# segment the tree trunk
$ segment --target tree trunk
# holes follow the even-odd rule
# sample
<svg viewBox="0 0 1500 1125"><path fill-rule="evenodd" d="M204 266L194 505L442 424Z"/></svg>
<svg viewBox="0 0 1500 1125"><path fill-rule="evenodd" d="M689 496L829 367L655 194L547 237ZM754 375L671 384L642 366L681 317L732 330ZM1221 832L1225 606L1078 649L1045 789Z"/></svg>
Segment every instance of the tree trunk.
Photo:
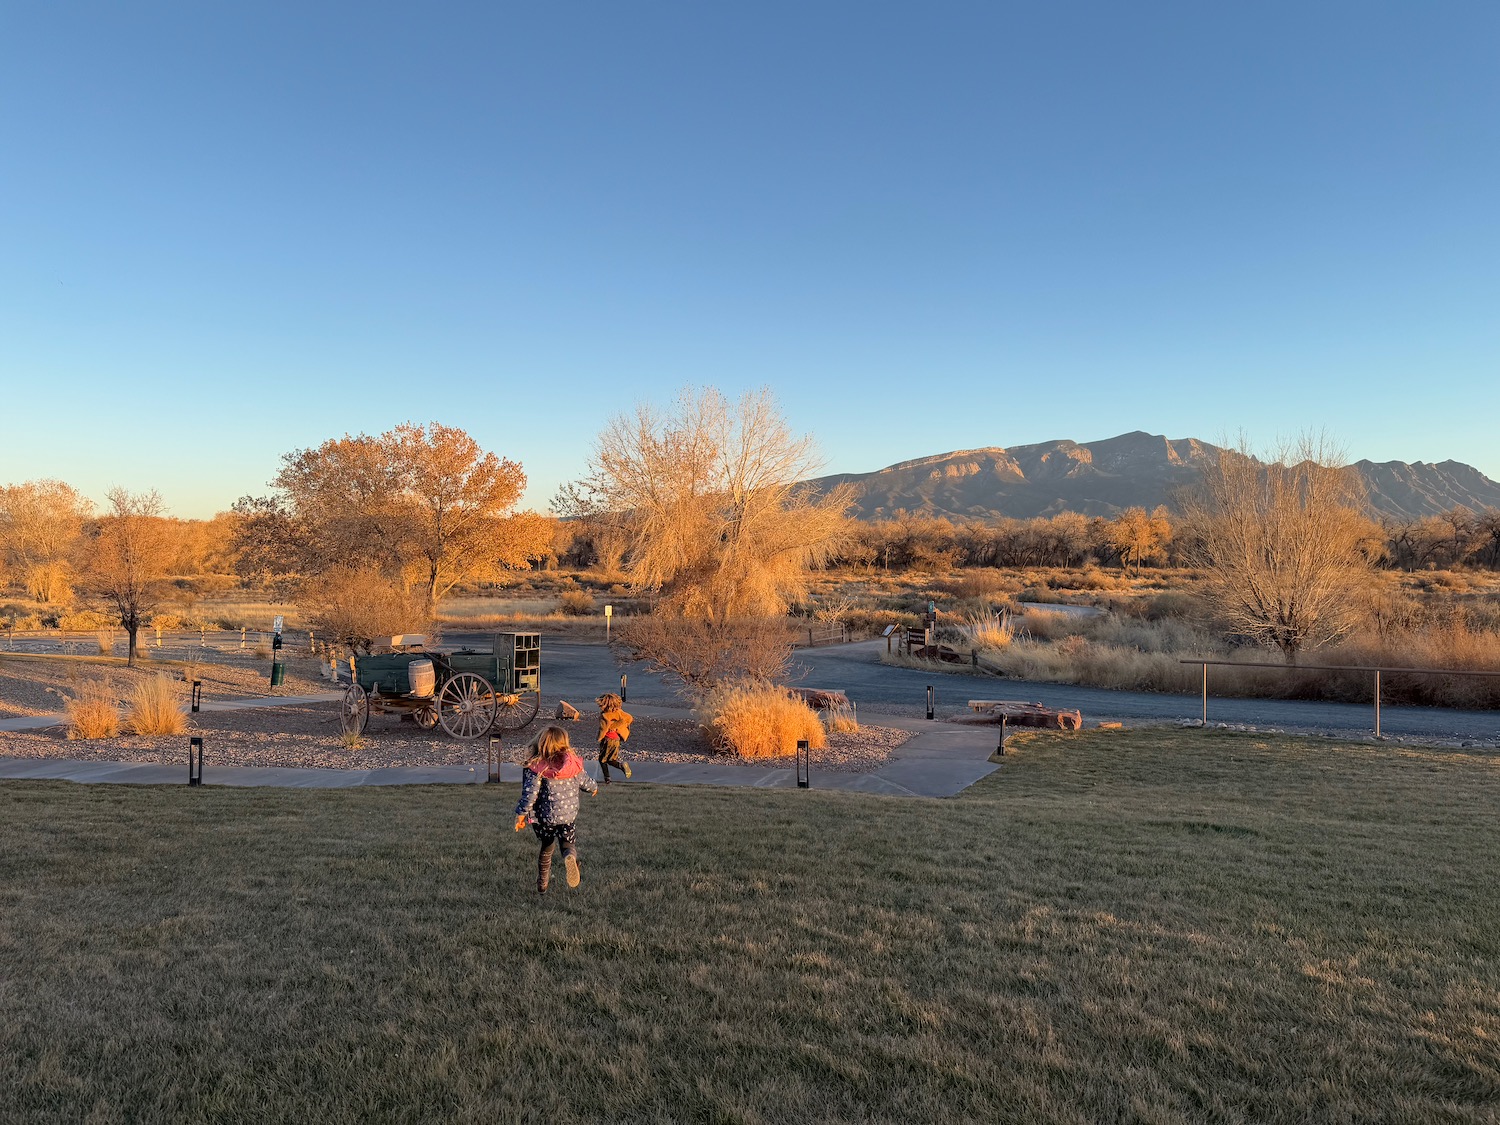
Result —
<svg viewBox="0 0 1500 1125"><path fill-rule="evenodd" d="M134 666L137 655L137 646L138 626L137 622L132 621L127 625L128 643L128 653L127 666Z"/></svg>

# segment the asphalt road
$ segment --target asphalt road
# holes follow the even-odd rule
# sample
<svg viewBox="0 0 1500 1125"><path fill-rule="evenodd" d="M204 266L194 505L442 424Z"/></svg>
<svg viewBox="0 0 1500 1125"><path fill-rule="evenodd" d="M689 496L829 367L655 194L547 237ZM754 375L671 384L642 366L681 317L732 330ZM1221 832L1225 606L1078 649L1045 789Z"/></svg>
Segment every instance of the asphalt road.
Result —
<svg viewBox="0 0 1500 1125"><path fill-rule="evenodd" d="M962 711L970 698L997 698L1040 702L1050 707L1079 710L1087 721L1167 721L1200 718L1200 697L1106 690L964 674L938 674L880 664L883 640L800 650L795 659L804 672L797 682L812 687L843 689L857 706L879 710L893 705L923 709L927 684L935 686L939 715ZM602 691L618 690L621 671L628 675L628 697L636 702L669 703L681 701L670 678L650 673L640 664L620 665L603 645L548 640L543 636L543 689L584 708ZM1217 698L1209 696L1208 722L1365 736L1373 731L1373 708L1368 705L1295 701ZM1500 712L1386 706L1382 710L1382 734L1415 739L1492 741L1500 738ZM450 645L466 643L487 649L491 635L447 638Z"/></svg>

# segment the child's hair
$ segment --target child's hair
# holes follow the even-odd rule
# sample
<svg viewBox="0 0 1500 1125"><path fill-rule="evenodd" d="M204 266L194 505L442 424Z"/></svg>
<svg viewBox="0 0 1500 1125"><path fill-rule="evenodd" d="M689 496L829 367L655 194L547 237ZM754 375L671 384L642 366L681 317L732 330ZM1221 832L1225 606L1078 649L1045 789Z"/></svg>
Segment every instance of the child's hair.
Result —
<svg viewBox="0 0 1500 1125"><path fill-rule="evenodd" d="M548 765L555 767L561 766L566 760L571 748L567 732L559 726L549 725L539 732L528 748L530 752L524 767L534 769L539 766Z"/></svg>
<svg viewBox="0 0 1500 1125"><path fill-rule="evenodd" d="M619 695L612 693L605 693L596 698L596 703L602 712L607 712L613 710L618 710L622 708L623 702Z"/></svg>

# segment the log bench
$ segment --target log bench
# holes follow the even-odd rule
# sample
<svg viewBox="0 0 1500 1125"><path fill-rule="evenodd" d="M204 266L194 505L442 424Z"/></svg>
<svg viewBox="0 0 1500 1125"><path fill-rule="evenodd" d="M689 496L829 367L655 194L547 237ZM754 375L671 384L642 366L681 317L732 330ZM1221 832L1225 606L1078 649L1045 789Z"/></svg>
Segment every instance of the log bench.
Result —
<svg viewBox="0 0 1500 1125"><path fill-rule="evenodd" d="M1039 702L1028 702L997 700L969 700L968 707L982 717L998 721L1003 718L1008 725L1068 730L1079 730L1082 724L1081 712L1077 710L1061 710L1047 707Z"/></svg>

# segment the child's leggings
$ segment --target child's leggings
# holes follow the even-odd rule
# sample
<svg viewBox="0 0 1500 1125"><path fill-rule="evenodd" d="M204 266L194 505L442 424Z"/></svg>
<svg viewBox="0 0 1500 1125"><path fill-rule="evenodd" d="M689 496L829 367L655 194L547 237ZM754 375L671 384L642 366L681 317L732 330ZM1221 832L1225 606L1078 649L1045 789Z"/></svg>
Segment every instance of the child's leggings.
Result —
<svg viewBox="0 0 1500 1125"><path fill-rule="evenodd" d="M569 823L560 825L533 824L533 830L541 845L538 860L538 886L544 886L549 882L554 845L560 845L561 852L565 857L571 855L576 857L576 823Z"/></svg>

